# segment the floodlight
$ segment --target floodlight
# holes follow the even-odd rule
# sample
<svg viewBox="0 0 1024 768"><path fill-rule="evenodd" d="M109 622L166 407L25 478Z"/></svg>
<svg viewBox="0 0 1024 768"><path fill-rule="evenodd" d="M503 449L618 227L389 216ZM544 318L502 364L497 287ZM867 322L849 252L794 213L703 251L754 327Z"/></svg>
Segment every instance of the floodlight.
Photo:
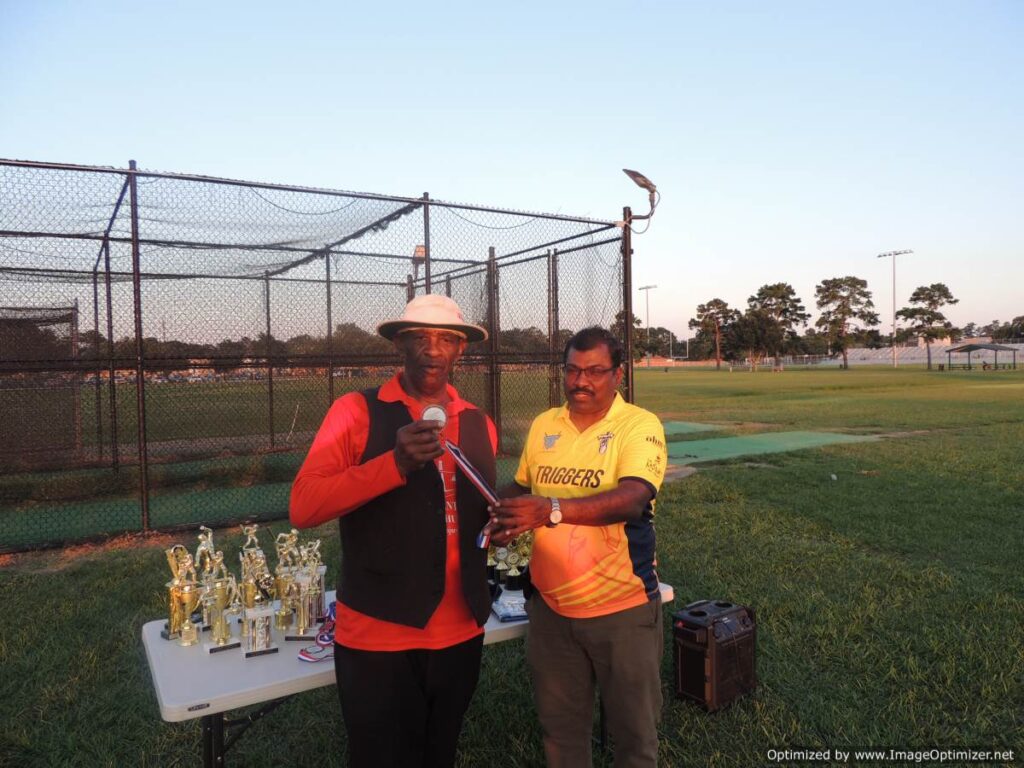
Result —
<svg viewBox="0 0 1024 768"><path fill-rule="evenodd" d="M655 184L642 174L636 171L628 169L623 169L623 172L639 186L644 189L653 194L657 191Z"/></svg>
<svg viewBox="0 0 1024 768"><path fill-rule="evenodd" d="M623 172L640 187L648 191L649 195L650 210L648 214L641 216L632 215L629 222L622 222L626 225L635 220L642 220L651 218L660 198L656 185L642 173L632 170L623 168Z"/></svg>

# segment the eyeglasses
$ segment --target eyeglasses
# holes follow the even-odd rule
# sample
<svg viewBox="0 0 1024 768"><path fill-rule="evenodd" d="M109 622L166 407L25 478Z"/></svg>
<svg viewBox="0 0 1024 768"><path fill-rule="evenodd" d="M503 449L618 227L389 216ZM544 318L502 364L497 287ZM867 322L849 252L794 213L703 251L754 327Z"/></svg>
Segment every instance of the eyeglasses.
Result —
<svg viewBox="0 0 1024 768"><path fill-rule="evenodd" d="M568 364L563 366L565 376L569 379L576 379L585 374L589 380L594 380L602 377L616 369L611 367L592 366L583 368L574 365Z"/></svg>

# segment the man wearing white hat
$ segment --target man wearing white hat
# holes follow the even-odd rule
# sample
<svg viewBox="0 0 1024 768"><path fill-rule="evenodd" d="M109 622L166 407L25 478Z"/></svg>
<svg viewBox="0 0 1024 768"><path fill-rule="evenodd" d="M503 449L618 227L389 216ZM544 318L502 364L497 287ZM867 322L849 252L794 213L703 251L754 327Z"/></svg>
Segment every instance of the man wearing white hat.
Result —
<svg viewBox="0 0 1024 768"><path fill-rule="evenodd" d="M476 547L476 538L488 520L487 502L441 446L444 439L455 443L493 486L495 478L496 429L489 418L459 395L449 382L452 369L468 342L486 340L486 330L466 322L457 304L448 297L427 294L411 300L400 318L382 323L377 332L392 342L404 358L403 368L380 388L346 394L332 405L293 484L290 506L291 523L306 528L339 518L342 550L335 636L335 666L351 766L453 766L459 732L478 679L485 622L491 605L486 580L486 550Z"/></svg>

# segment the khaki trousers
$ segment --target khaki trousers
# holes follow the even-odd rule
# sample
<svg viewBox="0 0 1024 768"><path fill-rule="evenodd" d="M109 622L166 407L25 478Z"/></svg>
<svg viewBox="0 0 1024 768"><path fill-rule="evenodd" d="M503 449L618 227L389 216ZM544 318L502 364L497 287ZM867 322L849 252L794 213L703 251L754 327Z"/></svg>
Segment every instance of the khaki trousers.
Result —
<svg viewBox="0 0 1024 768"><path fill-rule="evenodd" d="M548 768L590 768L595 695L595 684L600 691L614 748L615 768L648 768L657 764L658 740L657 725L660 720L662 697L660 672L663 649L663 624L660 598L643 605L601 617L581 619L566 618L554 612L537 592L526 603L530 621L527 637L527 655L542 732Z"/></svg>

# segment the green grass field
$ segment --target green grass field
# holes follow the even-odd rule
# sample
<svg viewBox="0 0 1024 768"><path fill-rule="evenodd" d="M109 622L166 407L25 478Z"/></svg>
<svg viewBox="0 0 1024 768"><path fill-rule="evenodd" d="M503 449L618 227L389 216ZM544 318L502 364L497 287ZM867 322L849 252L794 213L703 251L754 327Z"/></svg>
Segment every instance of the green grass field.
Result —
<svg viewBox="0 0 1024 768"><path fill-rule="evenodd" d="M928 373L922 370L854 369L747 373L637 371L638 401L667 420L718 424L723 430L678 439L710 439L769 431L827 431L880 436L874 441L702 463L697 474L665 485L657 508L659 575L676 588L676 608L697 598L724 597L757 608L759 690L713 716L671 696L672 658L667 649L662 668L666 697L661 728L662 766L766 766L769 748L873 746L1011 748L1024 749L1024 372ZM0 626L0 765L193 766L201 744L198 723L167 724L160 720L139 635L142 624L163 614L164 548L177 541L194 545L194 536L184 534L78 551L6 556L0 568L0 594L7 618ZM460 766L535 766L543 763L521 640L485 648L482 678L463 733ZM296 696L251 729L227 755L235 766L343 765L343 737L336 735L340 714L333 688ZM335 525L320 528L332 581L339 556ZM217 533L217 545L232 554L242 542L236 528ZM262 534L266 543L284 522ZM594 764L612 765L605 753Z"/></svg>
<svg viewBox="0 0 1024 768"><path fill-rule="evenodd" d="M274 390L274 446L270 443L267 382L247 381L147 384L146 413L149 452L150 528L163 528L204 521L211 524L237 522L247 517L274 518L287 514L288 488L328 407L325 378L276 379ZM92 388L82 389L82 418L83 454L66 456L67 466L45 471L28 469L0 472L0 553L143 530L137 451L137 417L134 386L118 385L118 429L122 466L115 472L110 466L109 444L104 446L106 466L68 466L96 459L96 402ZM74 444L66 414L69 401L68 390L6 390L16 421L4 425L13 444L30 434L42 445L48 427L60 431L61 445ZM502 374L502 450L507 457L517 456L533 415L548 406L546 373L515 371ZM485 378L478 372L463 372L457 382L466 398L483 406L488 402ZM335 396L381 383L367 378L337 379ZM501 478L510 479L515 458L500 462ZM110 425L104 421L105 440L109 440ZM104 390L100 409L108 406Z"/></svg>

